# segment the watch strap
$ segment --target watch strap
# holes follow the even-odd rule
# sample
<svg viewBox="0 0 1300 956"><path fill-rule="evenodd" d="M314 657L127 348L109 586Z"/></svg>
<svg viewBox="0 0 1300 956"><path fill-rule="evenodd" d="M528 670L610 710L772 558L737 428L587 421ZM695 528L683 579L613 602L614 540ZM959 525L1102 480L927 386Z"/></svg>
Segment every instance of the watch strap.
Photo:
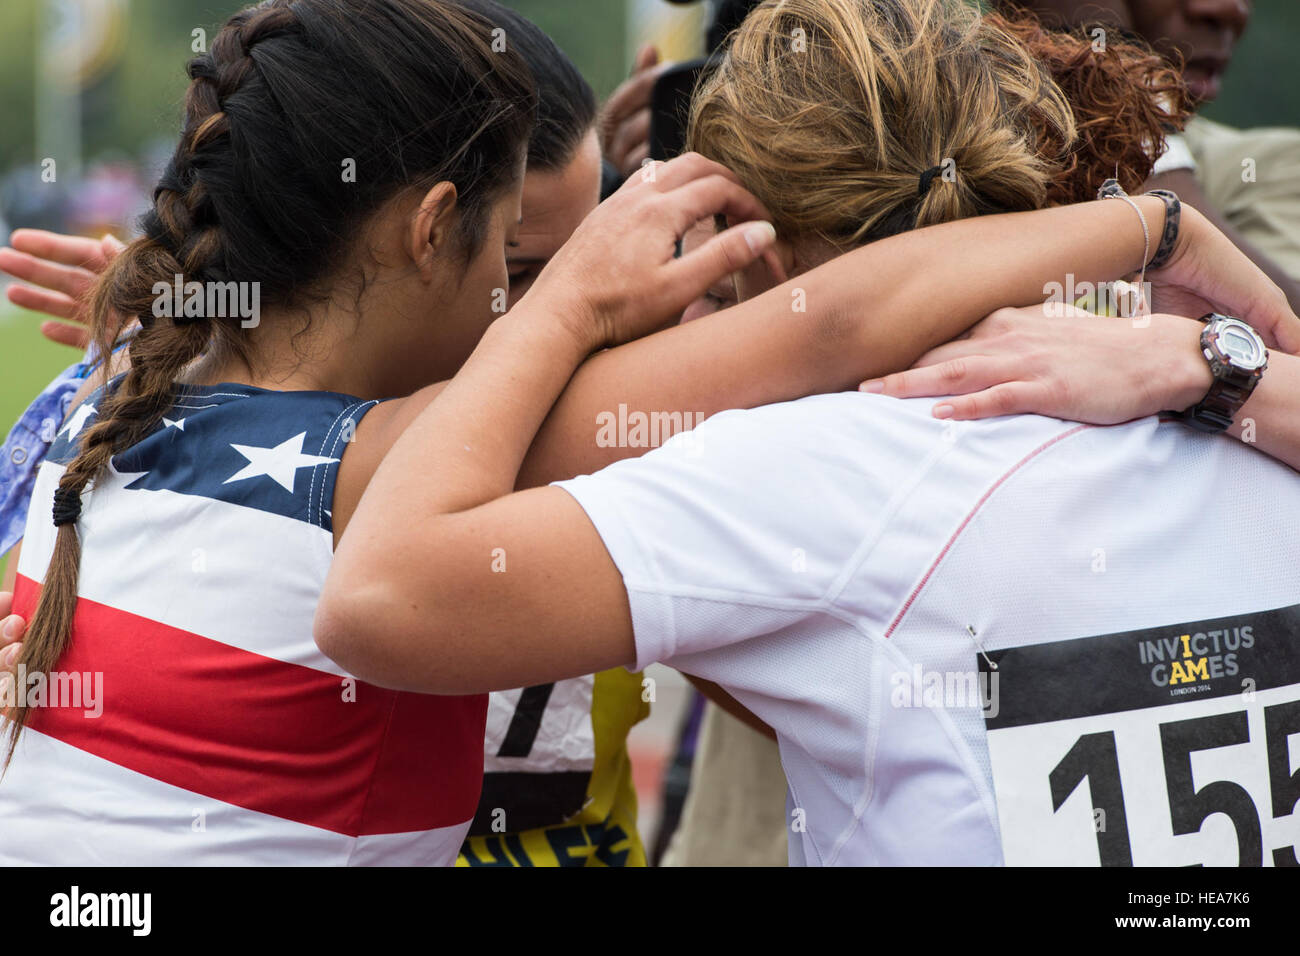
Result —
<svg viewBox="0 0 1300 956"><path fill-rule="evenodd" d="M1207 355L1213 379L1210 389L1202 400L1178 415L1189 427L1206 432L1222 432L1231 427L1237 414L1249 398L1261 377L1263 369L1247 370L1237 368L1220 360L1212 347L1212 322L1217 316L1210 314L1201 318L1207 323L1201 335L1202 352Z"/></svg>
<svg viewBox="0 0 1300 956"><path fill-rule="evenodd" d="M1236 414L1247 401L1259 379L1258 375L1230 369L1231 374L1220 378L1217 373L1214 381L1206 395L1199 403L1186 410L1182 415L1185 423L1195 429L1208 432L1225 432L1234 422Z"/></svg>

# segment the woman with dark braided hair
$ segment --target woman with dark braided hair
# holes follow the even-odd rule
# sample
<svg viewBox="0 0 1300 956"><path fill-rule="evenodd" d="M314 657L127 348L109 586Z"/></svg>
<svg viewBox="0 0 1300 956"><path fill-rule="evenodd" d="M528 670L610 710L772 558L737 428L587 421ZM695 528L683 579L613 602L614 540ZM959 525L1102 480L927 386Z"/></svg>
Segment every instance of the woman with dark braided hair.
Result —
<svg viewBox="0 0 1300 956"><path fill-rule="evenodd" d="M457 865L496 865L504 858L522 866L593 865L644 865L646 856L636 825L637 809L627 745L628 730L649 713L650 704L643 699L642 675L619 668L523 693L520 689L489 696L483 794ZM510 46L525 59L538 89L538 111L530 140L521 203L523 218L516 242L507 249L510 306L522 298L543 266L599 202L602 177L594 92L571 61L542 30L517 13L489 0L456 0L506 32ZM14 249L0 250L0 266L15 268L17 277L32 278L35 269L57 270L59 261L85 265L88 239L22 230L11 238ZM48 442L23 446L25 480L13 480L6 498L0 499L0 553L13 542L5 534L22 535L31 488ZM33 406L11 434L13 442L37 439L41 421L62 419L61 399L71 401L80 381L88 375L89 360L68 370ZM511 725L532 718L549 727L523 746L509 732ZM14 285L9 291L21 303L67 317L44 300L22 299L31 287ZM42 329L64 335L75 330L85 336L84 327L52 323ZM504 833L491 828L503 811L511 827ZM62 294L78 299L84 294L79 286ZM110 260L120 244L109 236ZM18 248L46 261L19 254ZM64 277L74 270L52 272Z"/></svg>
<svg viewBox="0 0 1300 956"><path fill-rule="evenodd" d="M83 669L102 676L101 721L22 696L12 709L3 796L6 860L33 862L366 862L382 852L401 862L441 862L453 857L474 804L482 725L481 700L403 700L392 695L325 687L349 683L323 670L294 614L307 621L331 543L329 501L341 458L340 422L357 422L372 403L320 390L311 377L294 379L293 351L319 361L328 315L386 273L354 256L350 236L381 226L380 209L413 201L438 248L472 265L460 295L479 299L500 284L502 238L517 217L519 171L534 108L530 77L516 57L491 53L483 20L415 0L383 4L310 0L262 4L235 14L189 68L184 131L142 223L143 235L114 260L93 295L94 330L103 355L112 349L118 315L137 318L125 372L78 409L39 476L36 497L53 499L54 523L31 519L21 571L43 581L19 666L35 676ZM291 456L242 478L221 459L281 432L299 449L332 453ZM366 322L367 337L392 350L411 316ZM409 739L430 736L436 727L443 738L405 766L386 767ZM353 351L355 375L319 379L367 395L365 355ZM253 322L227 308L235 293L252 293ZM172 283L185 282L191 308L170 309ZM438 374L411 369L406 391ZM426 784L425 809L410 781ZM430 336L416 347L436 357Z"/></svg>

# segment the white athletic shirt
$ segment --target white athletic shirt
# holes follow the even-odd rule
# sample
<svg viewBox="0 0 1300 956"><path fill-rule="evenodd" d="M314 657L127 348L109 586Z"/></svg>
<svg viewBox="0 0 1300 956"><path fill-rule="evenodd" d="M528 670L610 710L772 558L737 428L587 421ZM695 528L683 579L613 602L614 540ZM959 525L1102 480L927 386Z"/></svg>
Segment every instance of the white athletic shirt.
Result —
<svg viewBox="0 0 1300 956"><path fill-rule="evenodd" d="M647 456L560 484L584 507L625 580L635 631L638 669L655 660L719 683L776 730L789 785L790 861L797 864L1198 863L1287 862L1300 837L1300 480L1295 472L1240 443L1151 418L1105 429L1029 415L951 424L931 418L932 399L906 401L850 392L719 415ZM998 667L996 679L980 676L981 648Z"/></svg>

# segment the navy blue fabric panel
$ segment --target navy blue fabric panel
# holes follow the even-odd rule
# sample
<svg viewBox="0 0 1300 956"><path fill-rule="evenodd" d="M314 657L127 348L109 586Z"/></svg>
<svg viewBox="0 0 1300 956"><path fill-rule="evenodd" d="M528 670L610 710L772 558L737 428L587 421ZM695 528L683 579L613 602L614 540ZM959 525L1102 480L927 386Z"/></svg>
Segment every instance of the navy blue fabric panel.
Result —
<svg viewBox="0 0 1300 956"><path fill-rule="evenodd" d="M173 407L144 439L112 459L113 469L129 478L126 489L164 490L210 498L301 520L332 531L330 514L338 464L362 417L378 403L337 393L313 391L271 391L244 385L225 384L213 386L185 386L179 390ZM64 465L74 457L79 440L93 420L104 390L100 388L78 407L62 428L50 450L49 460Z"/></svg>

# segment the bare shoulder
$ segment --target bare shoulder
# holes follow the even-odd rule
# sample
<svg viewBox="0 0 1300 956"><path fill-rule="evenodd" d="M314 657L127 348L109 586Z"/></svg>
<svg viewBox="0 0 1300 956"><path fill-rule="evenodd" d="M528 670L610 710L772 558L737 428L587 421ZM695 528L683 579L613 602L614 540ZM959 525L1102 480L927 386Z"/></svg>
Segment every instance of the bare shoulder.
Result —
<svg viewBox="0 0 1300 956"><path fill-rule="evenodd" d="M332 509L335 548L338 543L367 486L382 460L404 430L448 383L440 382L425 388L408 397L383 401L369 411L361 420L339 466Z"/></svg>

